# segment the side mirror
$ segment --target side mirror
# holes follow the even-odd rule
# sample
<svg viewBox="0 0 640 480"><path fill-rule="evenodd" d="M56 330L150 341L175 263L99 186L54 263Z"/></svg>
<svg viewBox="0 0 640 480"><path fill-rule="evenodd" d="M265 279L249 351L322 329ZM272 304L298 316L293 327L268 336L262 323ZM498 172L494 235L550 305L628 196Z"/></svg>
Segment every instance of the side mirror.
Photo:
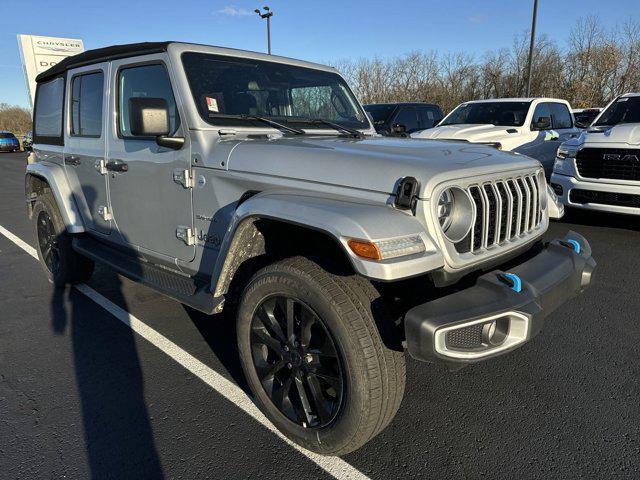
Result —
<svg viewBox="0 0 640 480"><path fill-rule="evenodd" d="M170 133L169 128L169 118L168 105L166 99L161 98L141 97L129 98L129 119L131 134L135 136L146 137L151 137L166 136Z"/></svg>
<svg viewBox="0 0 640 480"><path fill-rule="evenodd" d="M394 123L391 127L391 132L393 135L402 136L406 136L406 126L402 124Z"/></svg>
<svg viewBox="0 0 640 480"><path fill-rule="evenodd" d="M532 124L532 129L535 130L545 130L551 128L551 118L549 117L540 117L539 116L538 121L534 121Z"/></svg>

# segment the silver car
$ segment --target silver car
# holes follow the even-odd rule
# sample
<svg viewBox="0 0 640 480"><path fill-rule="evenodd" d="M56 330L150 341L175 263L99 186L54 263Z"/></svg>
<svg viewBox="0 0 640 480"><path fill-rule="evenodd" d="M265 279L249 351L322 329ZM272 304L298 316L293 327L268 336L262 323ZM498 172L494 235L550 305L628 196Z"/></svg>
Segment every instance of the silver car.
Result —
<svg viewBox="0 0 640 480"><path fill-rule="evenodd" d="M176 43L147 43L103 48L67 58L38 77L33 153L26 174L26 194L44 271L57 287L87 281L96 261L207 314L224 312L237 323L237 340L242 365L257 405L284 435L306 448L323 454L343 455L360 447L390 424L402 400L405 383L405 351L418 360L462 365L502 355L523 345L541 330L545 316L589 285L595 266L588 241L574 232L546 243L541 240L552 216L559 211L549 192L540 163L528 157L466 142L379 137L344 79L331 67L291 59L217 47Z"/></svg>

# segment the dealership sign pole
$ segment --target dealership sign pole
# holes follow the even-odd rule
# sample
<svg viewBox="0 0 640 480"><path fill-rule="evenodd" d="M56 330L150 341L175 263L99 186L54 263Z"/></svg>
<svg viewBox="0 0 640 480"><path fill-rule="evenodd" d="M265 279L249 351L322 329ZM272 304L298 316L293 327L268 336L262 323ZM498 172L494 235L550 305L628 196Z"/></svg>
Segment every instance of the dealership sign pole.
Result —
<svg viewBox="0 0 640 480"><path fill-rule="evenodd" d="M30 104L32 108L35 100L36 76L58 63L65 58L80 53L84 51L83 41L79 39L62 38L19 34L18 41L22 64L26 81Z"/></svg>

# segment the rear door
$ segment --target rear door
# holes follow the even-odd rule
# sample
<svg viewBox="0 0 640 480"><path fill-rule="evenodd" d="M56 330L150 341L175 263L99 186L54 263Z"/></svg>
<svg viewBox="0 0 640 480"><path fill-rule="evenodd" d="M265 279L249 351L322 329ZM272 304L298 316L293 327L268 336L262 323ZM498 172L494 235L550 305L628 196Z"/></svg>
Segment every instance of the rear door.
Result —
<svg viewBox="0 0 640 480"><path fill-rule="evenodd" d="M68 80L66 94L68 113L64 152L64 167L72 188L73 194L86 226L91 230L108 235L112 229L108 209L107 184L108 180L103 167L105 159L106 125L105 117L107 112L105 93L105 87L108 77L108 63L104 63L73 70L67 76Z"/></svg>
<svg viewBox="0 0 640 480"><path fill-rule="evenodd" d="M116 227L123 243L135 247L147 256L166 261L178 260L191 261L195 255L193 232L192 200L191 189L174 180L174 176L191 169L190 150L186 126L182 124L177 97L173 89L169 71L163 53L114 61L111 65L110 83L112 92L110 100L111 110L116 114L111 122L107 148L107 170L113 165L126 165L126 171L120 167L109 171L110 204ZM171 135L186 137L185 144L178 150L158 146L154 138L138 137L132 134L129 116L129 100L137 97L158 98L166 100L169 110Z"/></svg>

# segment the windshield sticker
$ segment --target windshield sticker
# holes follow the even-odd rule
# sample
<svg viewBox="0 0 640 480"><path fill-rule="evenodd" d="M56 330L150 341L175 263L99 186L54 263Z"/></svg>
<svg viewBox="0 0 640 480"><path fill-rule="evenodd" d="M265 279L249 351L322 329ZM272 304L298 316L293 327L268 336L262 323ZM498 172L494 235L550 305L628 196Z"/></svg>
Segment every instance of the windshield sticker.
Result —
<svg viewBox="0 0 640 480"><path fill-rule="evenodd" d="M206 99L207 107L209 111L214 112L219 112L218 104L217 99L210 97L207 96Z"/></svg>

